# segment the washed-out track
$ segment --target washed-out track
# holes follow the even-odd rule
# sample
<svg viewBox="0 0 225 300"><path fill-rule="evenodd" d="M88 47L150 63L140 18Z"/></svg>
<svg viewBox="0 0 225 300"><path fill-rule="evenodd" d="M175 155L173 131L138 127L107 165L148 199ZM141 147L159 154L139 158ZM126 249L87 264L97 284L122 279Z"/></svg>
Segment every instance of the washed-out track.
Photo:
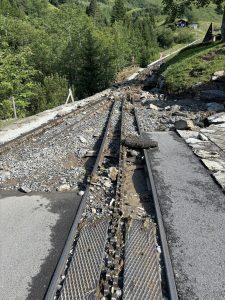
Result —
<svg viewBox="0 0 225 300"><path fill-rule="evenodd" d="M150 150L138 150L134 152L123 145L122 141L127 135L126 125L128 113L133 120L133 129L136 135L145 135L140 130L135 108L127 112L127 101L125 97L114 102L112 106L102 140L91 175L88 178L85 192L81 200L78 211L68 236L65 246L45 295L45 300L58 299L62 300L97 299L159 299L178 299L173 272L160 210L151 169ZM135 107L135 102L131 105Z"/></svg>

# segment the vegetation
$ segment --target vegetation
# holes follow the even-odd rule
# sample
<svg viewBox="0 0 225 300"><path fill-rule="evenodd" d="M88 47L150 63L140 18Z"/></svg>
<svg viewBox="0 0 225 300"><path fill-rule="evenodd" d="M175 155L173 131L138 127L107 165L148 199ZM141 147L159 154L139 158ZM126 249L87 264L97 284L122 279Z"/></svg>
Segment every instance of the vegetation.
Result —
<svg viewBox="0 0 225 300"><path fill-rule="evenodd" d="M138 15L126 15L127 9L123 0L115 0L109 8L107 14L104 8L104 3L92 0L87 4L81 3L76 5L74 0L53 0L49 1L45 0L1 0L0 5L0 95L0 119L6 119L13 116L12 107L12 97L14 97L19 117L27 116L55 106L64 103L69 87L73 89L75 97L79 99L90 95L108 87L115 79L119 71L123 68L133 64L140 65L145 65L152 60L158 57L159 49L155 32L156 28L153 16L148 12ZM145 6L145 0L133 0L141 6Z"/></svg>
<svg viewBox="0 0 225 300"><path fill-rule="evenodd" d="M191 29L178 29L173 25L165 23L166 16L162 14L162 0L156 0L101 0L13 0L0 0L0 119L7 119L13 117L12 104L12 97L14 97L19 117L28 116L64 103L68 92L68 87L72 88L75 98L79 99L91 95L111 85L115 80L119 72L125 68L140 66L144 67L153 60L159 58L159 52L177 45L192 42L196 37ZM188 5L182 13L190 20L196 20L196 13ZM171 16L171 11L168 7L168 0L164 0L166 13Z"/></svg>
<svg viewBox="0 0 225 300"><path fill-rule="evenodd" d="M161 67L160 72L166 79L166 88L169 93L182 93L187 91L191 92L193 85L199 84L204 85L211 81L211 78L214 72L222 70L225 70L225 43L211 43L201 44L194 46L185 49L168 61Z"/></svg>

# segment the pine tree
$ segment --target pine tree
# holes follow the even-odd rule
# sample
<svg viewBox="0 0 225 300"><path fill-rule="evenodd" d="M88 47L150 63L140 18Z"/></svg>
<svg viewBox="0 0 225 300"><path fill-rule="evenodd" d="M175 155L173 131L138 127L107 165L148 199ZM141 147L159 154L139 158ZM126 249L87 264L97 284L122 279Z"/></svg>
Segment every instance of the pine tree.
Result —
<svg viewBox="0 0 225 300"><path fill-rule="evenodd" d="M111 23L115 23L114 22L123 20L126 12L124 4L124 1L122 0L115 0L115 3L112 10L111 19Z"/></svg>
<svg viewBox="0 0 225 300"><path fill-rule="evenodd" d="M95 17L97 10L97 0L91 0L88 7L86 8L86 12L88 16L90 16Z"/></svg>

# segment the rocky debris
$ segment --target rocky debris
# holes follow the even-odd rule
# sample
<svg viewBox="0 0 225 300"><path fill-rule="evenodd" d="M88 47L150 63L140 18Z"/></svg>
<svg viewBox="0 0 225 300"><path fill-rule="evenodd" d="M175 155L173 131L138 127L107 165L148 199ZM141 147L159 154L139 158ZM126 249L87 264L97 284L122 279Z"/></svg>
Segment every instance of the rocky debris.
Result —
<svg viewBox="0 0 225 300"><path fill-rule="evenodd" d="M79 140L83 143L87 143L87 140L82 136L78 136Z"/></svg>
<svg viewBox="0 0 225 300"><path fill-rule="evenodd" d="M153 75L147 78L144 82L144 88L146 88L151 89L156 87L158 82L158 76L157 74L153 74Z"/></svg>
<svg viewBox="0 0 225 300"><path fill-rule="evenodd" d="M140 154L135 150L132 150L130 151L129 152L132 157L136 157Z"/></svg>
<svg viewBox="0 0 225 300"><path fill-rule="evenodd" d="M193 138L198 139L199 135L199 132L197 131L181 130L177 130L178 133L183 139L187 140L185 139Z"/></svg>
<svg viewBox="0 0 225 300"><path fill-rule="evenodd" d="M66 116L68 113L65 111L62 110L58 112L56 116L56 118L60 118Z"/></svg>
<svg viewBox="0 0 225 300"><path fill-rule="evenodd" d="M196 138L188 138L187 140L186 138L186 143L191 144L195 144L198 143L196 144L203 142Z"/></svg>
<svg viewBox="0 0 225 300"><path fill-rule="evenodd" d="M195 126L194 125L193 121L188 119L186 120L179 120L174 123L175 128L179 130L194 129Z"/></svg>
<svg viewBox="0 0 225 300"><path fill-rule="evenodd" d="M55 191L60 186L66 184L70 185L70 189L75 190L79 182L83 181L86 172L83 159L87 152L95 146L97 151L100 142L99 137L102 133L102 131L105 126L109 111L108 106L105 108L97 105L98 110L89 117L84 118L82 114L71 115L67 116L65 120L56 126L50 128L40 135L35 137L34 142L32 139L2 154L1 159L2 165L8 167L11 173L11 177L9 181L4 181L1 185L1 190L20 190L21 182L34 192L48 192ZM85 138L86 142L84 144L78 136Z"/></svg>
<svg viewBox="0 0 225 300"><path fill-rule="evenodd" d="M213 115L212 115L207 118L207 119L210 125L211 124L218 124L225 123L225 113L218 113Z"/></svg>
<svg viewBox="0 0 225 300"><path fill-rule="evenodd" d="M22 185L19 190L22 192L26 193L30 193L31 191L32 190L27 187L28 186Z"/></svg>
<svg viewBox="0 0 225 300"><path fill-rule="evenodd" d="M225 92L221 90L205 90L200 92L200 99L208 102L209 101L224 101L225 97Z"/></svg>
<svg viewBox="0 0 225 300"><path fill-rule="evenodd" d="M212 79L212 81L225 82L225 71L223 70L219 71L217 71L213 74Z"/></svg>
<svg viewBox="0 0 225 300"><path fill-rule="evenodd" d="M10 179L11 177L11 172L6 170L0 170L0 181L5 181Z"/></svg>
<svg viewBox="0 0 225 300"><path fill-rule="evenodd" d="M112 181L116 181L117 180L118 170L118 169L114 167L110 167L108 171L108 176Z"/></svg>
<svg viewBox="0 0 225 300"><path fill-rule="evenodd" d="M160 110L159 107L153 104L150 104L149 108L154 110L159 111Z"/></svg>
<svg viewBox="0 0 225 300"><path fill-rule="evenodd" d="M64 185L59 185L61 186L57 187L57 191L60 192L64 192L69 191L71 187L70 186L69 184L62 184Z"/></svg>
<svg viewBox="0 0 225 300"><path fill-rule="evenodd" d="M211 102L213 103L208 103L206 104L207 108L208 111L215 112L220 112L224 111L224 104L217 103L215 102Z"/></svg>

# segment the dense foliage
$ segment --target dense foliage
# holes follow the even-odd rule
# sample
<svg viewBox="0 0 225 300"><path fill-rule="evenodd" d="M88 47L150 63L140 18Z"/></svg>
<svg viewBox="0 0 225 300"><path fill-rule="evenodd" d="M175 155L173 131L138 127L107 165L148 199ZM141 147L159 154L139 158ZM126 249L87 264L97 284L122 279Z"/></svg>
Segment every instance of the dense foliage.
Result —
<svg viewBox="0 0 225 300"><path fill-rule="evenodd" d="M108 87L115 79L117 72L124 67L134 64L145 65L158 56L159 50L157 40L154 18L144 7L139 9L145 13L137 14L127 13L132 9L121 0L115 0L113 7L107 6L107 12L103 3L91 0L88 5L74 0L13 0L1 0L0 7L0 119L13 117L12 106L12 97L14 97L19 117L27 116L64 103L70 86L76 98L86 97ZM145 5L144 0L133 1L141 6Z"/></svg>

